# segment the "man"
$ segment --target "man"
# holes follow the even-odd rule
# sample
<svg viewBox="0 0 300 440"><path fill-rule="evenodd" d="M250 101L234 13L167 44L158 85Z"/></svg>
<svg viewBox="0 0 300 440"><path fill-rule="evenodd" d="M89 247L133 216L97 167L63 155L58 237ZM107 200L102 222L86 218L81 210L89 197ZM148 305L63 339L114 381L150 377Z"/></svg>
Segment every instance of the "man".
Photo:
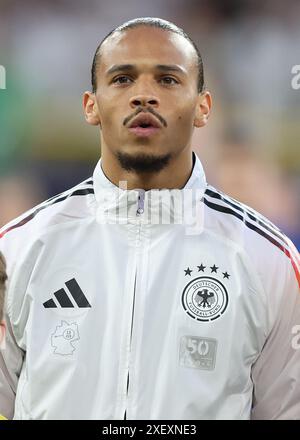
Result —
<svg viewBox="0 0 300 440"><path fill-rule="evenodd" d="M2 356L0 412L16 419L278 419L300 419L300 351L292 344L293 332L300 322L300 308L298 255L292 244L274 225L254 211L207 185L201 163L191 149L193 128L207 124L211 107L211 95L204 87L202 60L198 49L185 33L174 25L159 19L144 18L125 23L107 36L97 49L92 68L92 92L84 93L84 106L87 123L100 127L102 155L92 178L38 206L0 230L0 247L7 255L9 282L7 302L7 347Z"/></svg>
<svg viewBox="0 0 300 440"><path fill-rule="evenodd" d="M0 252L0 351L3 347L4 349L5 328L5 324L3 318L4 301L5 289L5 283L7 278L6 271L6 267L4 258ZM5 418L0 413L0 420L4 420Z"/></svg>

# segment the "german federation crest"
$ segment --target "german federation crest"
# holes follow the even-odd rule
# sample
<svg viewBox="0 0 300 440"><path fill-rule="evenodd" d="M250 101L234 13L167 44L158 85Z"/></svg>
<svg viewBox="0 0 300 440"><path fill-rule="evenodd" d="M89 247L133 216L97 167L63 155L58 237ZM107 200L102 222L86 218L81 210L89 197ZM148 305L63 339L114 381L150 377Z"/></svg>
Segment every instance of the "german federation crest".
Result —
<svg viewBox="0 0 300 440"><path fill-rule="evenodd" d="M228 303L228 295L225 286L218 280L209 276L201 276L190 281L185 288L182 295L182 305L187 314L198 321L212 321L220 317L226 310Z"/></svg>

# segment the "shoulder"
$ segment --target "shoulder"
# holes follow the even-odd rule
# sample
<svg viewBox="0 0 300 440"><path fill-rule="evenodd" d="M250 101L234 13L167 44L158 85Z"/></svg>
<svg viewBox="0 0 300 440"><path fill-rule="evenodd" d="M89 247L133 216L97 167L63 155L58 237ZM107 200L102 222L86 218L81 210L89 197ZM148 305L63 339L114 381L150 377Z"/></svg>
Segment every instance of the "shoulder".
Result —
<svg viewBox="0 0 300 440"><path fill-rule="evenodd" d="M53 226L63 224L71 220L81 219L91 214L90 206L94 203L94 194L93 179L90 178L77 185L43 202L24 213L4 226L0 230L0 248L11 247L11 242L16 247L22 246L22 242L28 242L29 236L32 241L42 233Z"/></svg>
<svg viewBox="0 0 300 440"><path fill-rule="evenodd" d="M203 201L207 209L207 228L228 239L244 252L249 257L253 264L263 279L274 276L276 280L287 272L292 272L295 280L300 282L299 269L299 254L292 242L277 226L264 216L255 210L229 196L209 185L208 185L205 191Z"/></svg>
<svg viewBox="0 0 300 440"><path fill-rule="evenodd" d="M213 221L221 227L224 232L228 233L228 236L234 239L234 241L245 244L249 236L252 241L252 243L263 248L272 250L274 247L282 251L290 245L290 241L286 235L273 223L267 218L255 210L218 190L208 184L204 194L204 203L208 209L210 221L213 217Z"/></svg>

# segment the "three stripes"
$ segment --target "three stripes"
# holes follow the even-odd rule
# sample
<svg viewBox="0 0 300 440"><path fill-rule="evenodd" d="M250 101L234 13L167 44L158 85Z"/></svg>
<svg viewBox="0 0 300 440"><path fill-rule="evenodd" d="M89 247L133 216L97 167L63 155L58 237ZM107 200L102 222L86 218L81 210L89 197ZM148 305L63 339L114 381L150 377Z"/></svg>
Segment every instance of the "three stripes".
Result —
<svg viewBox="0 0 300 440"><path fill-rule="evenodd" d="M273 224L265 218L250 208L244 205L209 186L205 192L205 196L203 200L206 206L217 211L234 216L239 219L250 229L254 231L266 239L281 250L291 261L299 286L300 288L300 264L299 253L290 240ZM214 202L213 202L209 199L214 199ZM218 203L214 203L216 199Z"/></svg>
<svg viewBox="0 0 300 440"><path fill-rule="evenodd" d="M76 280L73 278L65 283L66 286L71 296L79 308L87 308L91 307L88 301ZM54 295L59 304L63 308L74 308L74 305L69 296L66 290L62 288L55 292ZM45 308L57 308L57 306L53 299L50 299L43 303Z"/></svg>

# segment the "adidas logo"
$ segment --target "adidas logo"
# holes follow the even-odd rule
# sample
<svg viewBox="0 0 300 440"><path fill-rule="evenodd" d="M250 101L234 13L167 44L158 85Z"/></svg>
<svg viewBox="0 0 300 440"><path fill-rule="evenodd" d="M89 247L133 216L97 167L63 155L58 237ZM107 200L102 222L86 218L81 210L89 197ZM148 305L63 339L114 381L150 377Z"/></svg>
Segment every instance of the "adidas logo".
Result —
<svg viewBox="0 0 300 440"><path fill-rule="evenodd" d="M59 291L54 292L54 295L59 304L63 308L74 308L76 307L71 300L68 292L69 292L71 296L79 308L90 308L91 306L88 301L76 280L73 278L65 283L66 287L67 287L68 291L63 288L58 290ZM56 308L58 307L53 299L50 299L43 303L44 308Z"/></svg>

